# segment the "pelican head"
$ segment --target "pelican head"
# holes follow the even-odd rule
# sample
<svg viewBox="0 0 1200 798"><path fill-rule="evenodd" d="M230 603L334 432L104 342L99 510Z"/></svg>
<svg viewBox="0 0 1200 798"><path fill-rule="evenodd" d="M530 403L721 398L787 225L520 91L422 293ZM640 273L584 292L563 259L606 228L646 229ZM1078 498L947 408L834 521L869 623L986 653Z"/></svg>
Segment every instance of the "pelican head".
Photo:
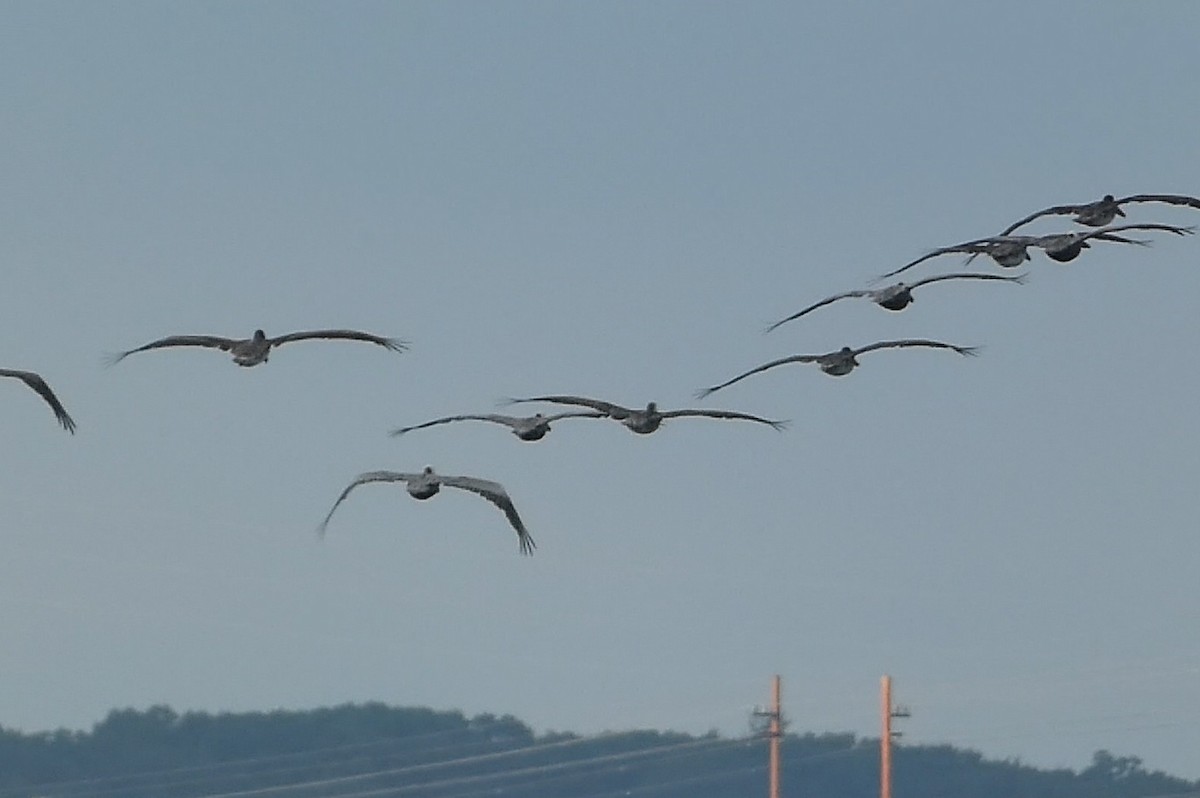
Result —
<svg viewBox="0 0 1200 798"><path fill-rule="evenodd" d="M657 413L657 406L655 402L652 401L647 404L646 411L648 414L652 414Z"/></svg>
<svg viewBox="0 0 1200 798"><path fill-rule="evenodd" d="M1101 201L1103 205L1111 207L1113 213L1118 216L1126 217L1125 212L1120 207L1115 198L1112 194L1106 194Z"/></svg>
<svg viewBox="0 0 1200 798"><path fill-rule="evenodd" d="M435 478L433 470L430 466L425 466L422 472L423 479L409 481L406 487L409 495L418 500L425 500L431 498L439 492L441 487L440 482Z"/></svg>
<svg viewBox="0 0 1200 798"><path fill-rule="evenodd" d="M257 343L261 343L266 339L265 332L261 329L255 329L253 336L253 340Z"/></svg>

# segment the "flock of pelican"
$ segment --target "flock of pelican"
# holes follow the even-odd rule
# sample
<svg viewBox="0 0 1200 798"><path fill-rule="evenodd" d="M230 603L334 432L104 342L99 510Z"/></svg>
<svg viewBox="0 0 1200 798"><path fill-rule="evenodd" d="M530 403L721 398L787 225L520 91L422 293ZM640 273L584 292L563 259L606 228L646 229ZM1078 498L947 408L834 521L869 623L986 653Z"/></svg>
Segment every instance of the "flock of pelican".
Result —
<svg viewBox="0 0 1200 798"><path fill-rule="evenodd" d="M1161 203L1200 209L1200 199L1184 195L1137 194L1117 199L1111 193L1096 201L1052 206L1025 216L996 235L937 248L873 280L877 283L944 254L966 254L968 262L982 254L1004 269L1018 267L1033 259L1028 250L1040 249L1052 260L1066 263L1077 258L1092 241L1146 246L1151 242L1118 234L1127 231L1163 232L1181 236L1193 233L1195 228L1156 223L1110 224L1118 217L1126 217L1122 206L1140 203ZM669 418L700 418L747 421L781 430L789 423L731 410L697 409L660 410L654 401L639 409L587 397L567 395L544 395L504 400L506 404L542 403L576 408L560 412L522 416L488 413L451 415L390 431L393 436L458 421L483 421L507 427L520 441L539 441L550 432L551 423L570 418L610 419L639 435L653 434ZM208 335L171 335L107 357L110 366L133 354L163 348L202 347L230 353L236 365L247 368L266 363L273 347L302 340L343 340L370 343L398 353L408 349L408 342L351 329L326 329L294 332L270 338L258 328L247 340ZM516 533L521 554L531 555L536 545L502 484L477 477L440 475L427 465L420 473L373 471L360 474L343 490L319 527L322 536L337 509L357 486L377 482L403 482L409 495L418 500L431 499L443 486L461 489L484 498L501 510ZM814 364L828 376L845 376L859 365L859 355L888 349L921 348L945 349L968 357L976 354L979 348L926 339L887 340L820 354L797 354L765 363L696 393L700 399L759 373L790 363ZM1026 274L1007 275L978 272L953 272L883 287L848 290L822 299L770 325L768 332L842 299L865 298L891 312L902 311L914 302L912 291L921 286L949 280L963 280L1025 283ZM77 425L44 379L35 372L0 368L0 376L20 380L47 402L59 424L73 435ZM1041 217L1073 215L1073 222L1097 229L1036 236L1014 235L1015 230Z"/></svg>

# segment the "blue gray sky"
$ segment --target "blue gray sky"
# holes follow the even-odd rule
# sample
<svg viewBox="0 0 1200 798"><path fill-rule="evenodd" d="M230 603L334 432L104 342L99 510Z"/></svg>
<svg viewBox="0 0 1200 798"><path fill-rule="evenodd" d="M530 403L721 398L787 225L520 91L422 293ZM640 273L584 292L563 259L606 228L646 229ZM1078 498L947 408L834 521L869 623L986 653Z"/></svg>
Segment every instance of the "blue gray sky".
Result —
<svg viewBox="0 0 1200 798"><path fill-rule="evenodd" d="M741 734L779 672L793 730L878 733L878 677L893 674L897 700L911 707L904 741L953 744L1041 766L1083 767L1101 747L1195 779L1200 695L1198 375L1200 242L1156 235L1152 248L1098 246L1065 266L1035 255L1028 284L929 285L901 315L849 300L763 336L764 325L936 247L993 233L1034 209L1117 193L1200 193L1195 37L1200 7L1190 3L711 3L6 3L0 37L3 366L41 371L80 425L72 438L18 382L0 383L5 556L0 559L0 724L21 729L85 728L120 706L240 711L370 700L517 715L538 729L589 732L645 727ZM464 422L390 439L387 430L453 413L489 412L502 396L573 392L631 405L697 406L692 393L772 358L909 336L985 347L974 360L936 351L875 352L844 379L801 365L771 371L717 393L702 404L792 420L792 429L680 419L643 438L607 421L562 421L543 442L523 445L501 428ZM202 349L144 353L106 370L102 356L178 332L240 336L344 325L411 340L408 354L343 343L292 344L254 370ZM506 484L540 548L523 559L502 514L456 491L417 504L395 486L368 485L350 496L320 541L314 529L344 486L361 471L426 466ZM1199 223L1197 211L1143 204L1129 220ZM1062 217L1030 226L1037 233L1071 228ZM949 258L925 264L921 276L959 267Z"/></svg>

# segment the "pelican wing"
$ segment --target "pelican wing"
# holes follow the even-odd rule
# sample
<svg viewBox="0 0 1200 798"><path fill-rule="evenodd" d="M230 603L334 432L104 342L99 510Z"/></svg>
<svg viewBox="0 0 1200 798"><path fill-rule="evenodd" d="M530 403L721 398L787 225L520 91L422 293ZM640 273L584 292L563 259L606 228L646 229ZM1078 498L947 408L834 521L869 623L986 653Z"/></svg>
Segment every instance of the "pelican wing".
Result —
<svg viewBox="0 0 1200 798"><path fill-rule="evenodd" d="M1004 237L1010 234L1016 229L1025 225L1041 217L1049 215L1075 215L1081 213L1091 207L1094 203L1072 204L1054 206L1035 212L1008 226L999 234Z"/></svg>
<svg viewBox="0 0 1200 798"><path fill-rule="evenodd" d="M1183 195L1151 194L1138 194L1119 199L1116 203L1121 204L1139 202L1157 202L1190 207L1200 209L1200 199L1194 197Z"/></svg>
<svg viewBox="0 0 1200 798"><path fill-rule="evenodd" d="M830 296L798 312L776 322L767 327L764 332L768 333L785 323L799 318L814 310L845 298L856 298L869 296L874 292L867 290L852 290Z"/></svg>
<svg viewBox="0 0 1200 798"><path fill-rule="evenodd" d="M315 339L332 340L336 339L368 342L382 346L391 351L405 351L408 347L408 342L398 339L379 336L361 331L342 329L322 329L324 330L301 331L285 334L269 339L272 346L276 346L295 341Z"/></svg>
<svg viewBox="0 0 1200 798"><path fill-rule="evenodd" d="M468 420L487 421L507 426L514 429L520 426L522 422L533 422L536 417L517 417L499 414L485 414L477 415L467 414L463 415L448 416L412 426L394 429L389 434L394 437L412 431L446 423ZM542 420L548 423L564 418L575 417L582 417L599 418L605 415L600 411L570 411L544 416Z"/></svg>
<svg viewBox="0 0 1200 798"><path fill-rule="evenodd" d="M698 409L683 409L663 412L659 414L664 418L691 417L705 417L729 420L745 420L768 425L777 430L785 429L790 422L786 420L771 420L753 415L735 411Z"/></svg>
<svg viewBox="0 0 1200 798"><path fill-rule="evenodd" d="M393 482L402 481L406 483L424 475L385 471L374 471L361 474L352 481L342 492L318 528L318 534L323 537L325 533L327 526L335 511L354 489L361 485L372 482Z"/></svg>
<svg viewBox="0 0 1200 798"><path fill-rule="evenodd" d="M600 400L591 399L586 397L559 395L544 396L521 398L508 398L503 401L504 404L511 404L537 402L543 402L590 407L604 415L620 420L628 417L632 411L628 408Z"/></svg>
<svg viewBox="0 0 1200 798"><path fill-rule="evenodd" d="M1110 235L1116 232L1126 230L1142 230L1167 232L1177 235L1189 235L1195 232L1195 226L1182 226L1154 223L1130 223L1118 225L1108 226L1082 234L1083 239L1098 237L1104 240L1123 240Z"/></svg>
<svg viewBox="0 0 1200 798"><path fill-rule="evenodd" d="M898 340L877 342L854 350L855 356L879 349L890 348L925 347L951 349L962 355L973 356L977 354L979 347L964 347L926 339L904 339Z"/></svg>
<svg viewBox="0 0 1200 798"><path fill-rule="evenodd" d="M50 406L62 427L74 435L76 425L59 400L41 376L32 372L18 370L0 369L0 377L12 377L22 381L42 397Z"/></svg>
<svg viewBox="0 0 1200 798"><path fill-rule="evenodd" d="M544 416L545 422L551 422L566 418L604 418L608 414L598 411L567 411L559 413Z"/></svg>
<svg viewBox="0 0 1200 798"><path fill-rule="evenodd" d="M1028 279L1027 273L1016 275L1000 275L984 273L951 273L928 277L909 284L911 290L923 285L946 280L963 279L993 280L1014 282L1023 285Z"/></svg>
<svg viewBox="0 0 1200 798"><path fill-rule="evenodd" d="M1137 245L1142 246L1150 246L1151 242L1143 239L1134 239L1108 232L1098 231L1094 231L1092 235L1082 234L1079 239L1085 240L1092 238L1104 241Z"/></svg>
<svg viewBox="0 0 1200 798"><path fill-rule="evenodd" d="M995 237L978 239L950 246L942 247L931 251L890 272L878 276L871 281L874 284L896 275L927 260L944 254L961 253L975 255L985 252L990 244L998 243Z"/></svg>
<svg viewBox="0 0 1200 798"><path fill-rule="evenodd" d="M493 414L474 415L472 414L449 416L407 427L393 429L389 434L394 437L416 430L447 423L467 420L488 421L506 425L512 427L515 418L508 416Z"/></svg>
<svg viewBox="0 0 1200 798"><path fill-rule="evenodd" d="M114 365L130 355L136 353L160 348L194 346L219 349L228 352L238 342L234 339L215 336L201 335L177 335L163 338L133 349L111 355L107 357L108 365Z"/></svg>
<svg viewBox="0 0 1200 798"><path fill-rule="evenodd" d="M493 481L461 476L441 476L442 485L455 487L476 493L501 509L517 534L521 553L527 555L531 555L536 545L521 519L512 501L502 485Z"/></svg>
<svg viewBox="0 0 1200 798"><path fill-rule="evenodd" d="M696 398L704 398L712 393L731 385L753 375L784 364L793 363L808 363L815 362L820 359L821 355L793 355L763 364L741 374L723 383L696 392Z"/></svg>

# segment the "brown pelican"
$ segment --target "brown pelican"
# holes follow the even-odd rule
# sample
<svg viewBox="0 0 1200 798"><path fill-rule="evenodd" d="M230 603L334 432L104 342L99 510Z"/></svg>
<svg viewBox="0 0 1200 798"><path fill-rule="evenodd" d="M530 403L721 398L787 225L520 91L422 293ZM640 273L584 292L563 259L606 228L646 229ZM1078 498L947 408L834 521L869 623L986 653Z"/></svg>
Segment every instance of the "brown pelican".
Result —
<svg viewBox="0 0 1200 798"><path fill-rule="evenodd" d="M498 414L468 415L449 416L412 426L394 429L389 433L393 436L399 436L411 431L451 422L467 420L488 421L509 427L513 434L523 441L538 441L551 431L550 423L559 419L575 417L600 418L605 415L597 411L570 411L551 415L544 415L540 413L525 417L517 417Z"/></svg>
<svg viewBox="0 0 1200 798"><path fill-rule="evenodd" d="M1155 230L1168 232L1178 235L1191 234L1195 228L1161 224L1142 223L1121 225L1083 232L1073 232L1034 236L997 236L979 239L934 250L897 269L880 276L875 281L882 280L900 273L926 260L943 254L960 253L972 255L968 261L980 254L988 255L1002 267L1014 267L1029 259L1028 247L1042 248L1051 259L1061 262L1073 260L1085 248L1089 247L1088 241L1092 239L1145 246L1151 242L1115 235L1120 230Z"/></svg>
<svg viewBox="0 0 1200 798"><path fill-rule="evenodd" d="M516 532L521 553L531 555L536 545L525 527L504 487L496 482L465 476L449 476L437 474L427 465L421 473L404 473L389 471L376 471L359 474L341 494L319 527L319 534L323 536L331 518L338 507L357 486L372 482L405 482L407 491L415 499L424 500L436 495L443 486L458 488L478 494L501 509Z"/></svg>
<svg viewBox="0 0 1200 798"><path fill-rule="evenodd" d="M697 391L697 398L703 398L716 391L740 381L745 378L778 366L790 363L816 363L823 372L832 376L842 376L848 374L859 364L856 358L864 353L885 348L926 347L950 349L962 355L975 356L979 347L963 347L931 340L919 339L906 339L879 342L856 349L845 347L836 351L818 355L795 355L772 361L752 369L718 385Z"/></svg>
<svg viewBox="0 0 1200 798"><path fill-rule="evenodd" d="M775 421L735 411L691 409L660 411L655 402L649 402L644 410L628 408L604 401L575 396L552 395L547 396L507 399L507 403L545 402L590 407L607 417L617 420L633 432L639 434L650 434L657 430L666 419L682 417L703 417L732 420L745 420L768 425L777 430L785 429L789 421Z"/></svg>
<svg viewBox="0 0 1200 798"><path fill-rule="evenodd" d="M133 349L112 355L107 359L110 365L115 364L131 354L159 348L184 346L197 346L218 349L232 353L234 362L240 366L249 367L267 362L272 348L289 342L312 339L339 339L370 342L394 351L407 350L407 342L353 330L333 329L294 332L268 339L262 329L257 329L250 339L234 339L204 335L180 335L166 337Z"/></svg>
<svg viewBox="0 0 1200 798"><path fill-rule="evenodd" d="M1027 275L1006 276L977 273L952 273L927 278L908 284L901 282L879 289L852 290L833 295L771 325L764 332L770 332L785 323L799 318L821 307L846 298L867 298L887 310L896 311L902 310L914 301L911 291L923 285L940 281L956 279L970 279L1008 281L1023 284L1027 279Z"/></svg>
<svg viewBox="0 0 1200 798"><path fill-rule="evenodd" d="M50 406L62 427L74 435L76 425L63 406L42 377L35 373L26 371L6 369L0 369L0 377L12 377L22 381L41 396Z"/></svg>
<svg viewBox="0 0 1200 798"><path fill-rule="evenodd" d="M1018 228L1038 218L1049 215L1074 215L1074 222L1089 226L1098 227L1110 224L1118 217L1127 216L1120 206L1131 203L1154 202L1190 207L1200 209L1200 199L1186 195L1142 194L1132 195L1118 199L1111 194L1106 194L1102 199L1088 203L1052 206L1029 215L1005 228L1000 235L1008 235Z"/></svg>

